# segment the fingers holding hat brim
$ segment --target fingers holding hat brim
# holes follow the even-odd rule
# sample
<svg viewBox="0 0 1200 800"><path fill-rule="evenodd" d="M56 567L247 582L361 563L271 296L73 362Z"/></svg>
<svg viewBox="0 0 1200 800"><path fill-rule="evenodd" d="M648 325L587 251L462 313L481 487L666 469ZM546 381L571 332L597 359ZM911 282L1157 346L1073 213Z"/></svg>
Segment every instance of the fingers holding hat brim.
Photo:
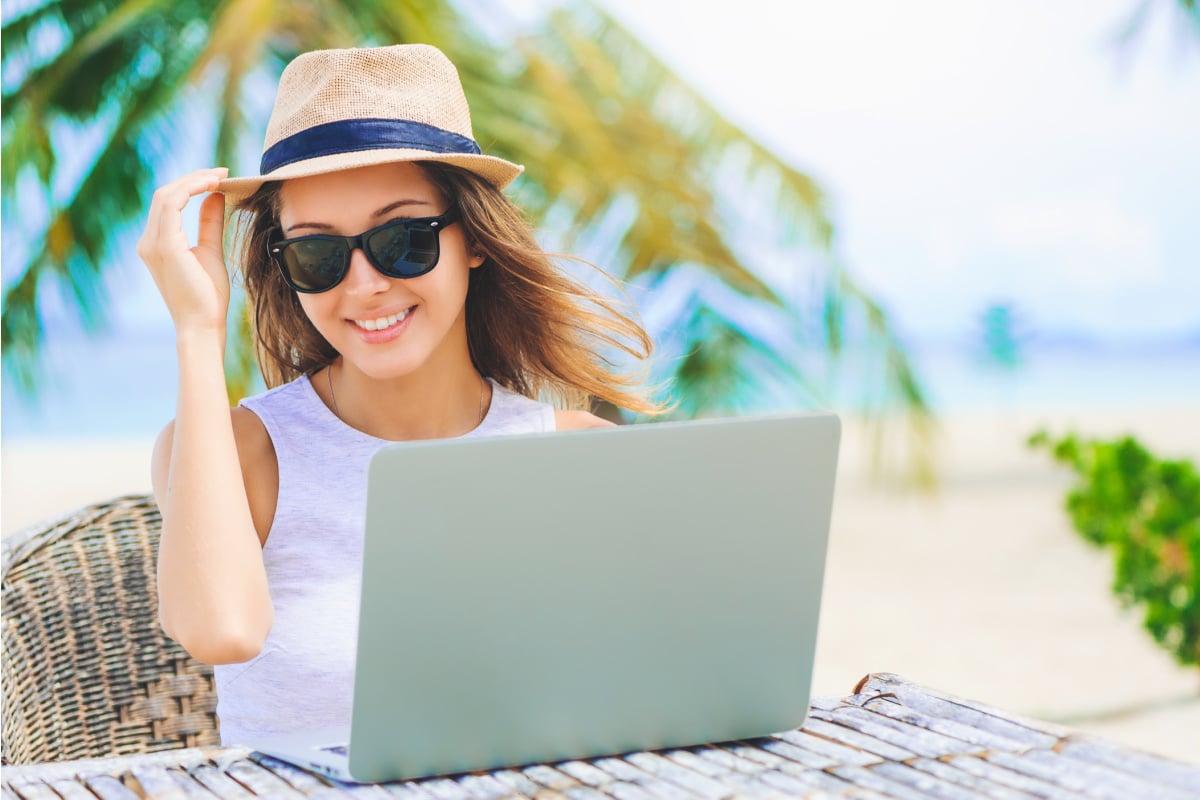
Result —
<svg viewBox="0 0 1200 800"><path fill-rule="evenodd" d="M479 175L502 190L524 170L523 166L492 156L455 153L441 153L411 149L376 149L323 156L284 166L267 175L225 179L218 184L217 191L224 193L228 202L232 205L250 196L265 182L312 176L349 169L382 164L417 161L433 161L455 165Z"/></svg>

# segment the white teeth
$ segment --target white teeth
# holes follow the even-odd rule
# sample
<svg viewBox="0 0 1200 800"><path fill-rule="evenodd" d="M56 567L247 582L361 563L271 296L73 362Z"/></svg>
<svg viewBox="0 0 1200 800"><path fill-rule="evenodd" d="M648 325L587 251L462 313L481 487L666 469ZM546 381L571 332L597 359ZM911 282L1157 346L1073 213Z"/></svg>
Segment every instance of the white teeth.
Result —
<svg viewBox="0 0 1200 800"><path fill-rule="evenodd" d="M381 318L364 320L353 320L354 323L361 328L370 331L382 330L394 325L408 316L410 309L408 309L390 316Z"/></svg>

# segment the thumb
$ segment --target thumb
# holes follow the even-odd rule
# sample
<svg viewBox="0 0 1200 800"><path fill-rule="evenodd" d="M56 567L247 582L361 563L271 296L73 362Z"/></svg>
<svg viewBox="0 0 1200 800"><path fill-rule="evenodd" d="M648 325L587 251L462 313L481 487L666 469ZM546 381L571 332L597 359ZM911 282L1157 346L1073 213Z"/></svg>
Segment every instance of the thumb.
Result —
<svg viewBox="0 0 1200 800"><path fill-rule="evenodd" d="M210 250L218 255L223 255L223 235L225 199L223 194L217 193L210 193L202 202L199 213L199 226L197 248Z"/></svg>

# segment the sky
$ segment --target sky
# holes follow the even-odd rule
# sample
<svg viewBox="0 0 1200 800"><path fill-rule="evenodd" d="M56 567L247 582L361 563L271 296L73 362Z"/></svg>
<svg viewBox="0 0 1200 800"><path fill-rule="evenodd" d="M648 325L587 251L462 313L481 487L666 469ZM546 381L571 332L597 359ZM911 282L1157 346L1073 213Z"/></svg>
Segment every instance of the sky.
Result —
<svg viewBox="0 0 1200 800"><path fill-rule="evenodd" d="M1157 0L1142 33L1124 50L1115 39L1141 0L1072 0L987 3L976 0L924 0L918 3L741 0L737 3L603 0L603 5L739 125L822 182L831 197L840 253L854 274L887 306L900 330L916 340L971 336L988 304L1009 302L1030 332L1046 335L1076 332L1107 340L1150 339L1200 333L1200 31L1185 32L1170 3Z"/></svg>

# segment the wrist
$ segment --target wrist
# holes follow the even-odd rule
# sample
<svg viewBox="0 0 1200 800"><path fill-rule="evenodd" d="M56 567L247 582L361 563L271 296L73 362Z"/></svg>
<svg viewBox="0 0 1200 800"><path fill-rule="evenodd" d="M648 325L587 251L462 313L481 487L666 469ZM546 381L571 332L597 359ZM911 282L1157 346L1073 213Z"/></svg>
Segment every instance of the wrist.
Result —
<svg viewBox="0 0 1200 800"><path fill-rule="evenodd" d="M214 350L223 357L225 347L226 331L222 328L187 327L176 330L176 343L178 351Z"/></svg>

